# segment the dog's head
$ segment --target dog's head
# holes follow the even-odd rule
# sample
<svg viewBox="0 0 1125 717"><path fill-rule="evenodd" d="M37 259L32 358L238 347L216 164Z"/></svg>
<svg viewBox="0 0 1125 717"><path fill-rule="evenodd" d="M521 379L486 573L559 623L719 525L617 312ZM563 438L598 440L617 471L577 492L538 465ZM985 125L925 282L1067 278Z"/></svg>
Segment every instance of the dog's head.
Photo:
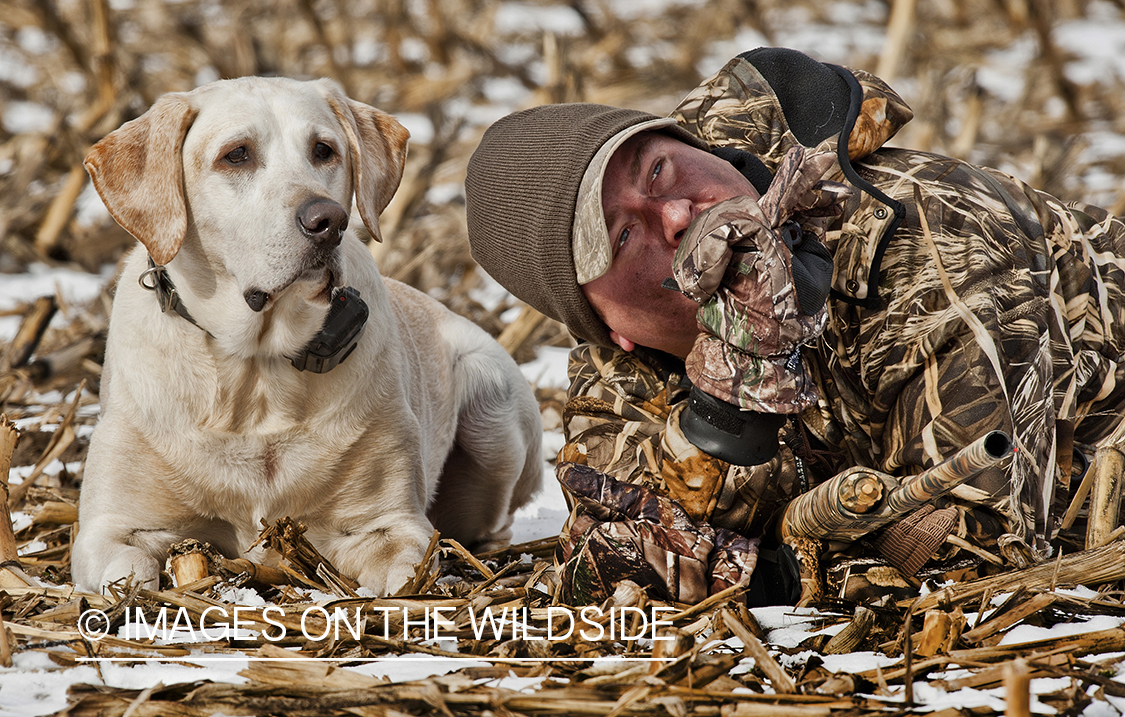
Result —
<svg viewBox="0 0 1125 717"><path fill-rule="evenodd" d="M169 264L190 237L197 237L204 262L230 273L252 310L260 311L265 298L313 272L331 270L354 195L358 213L374 238L381 240L377 218L392 197L401 179L409 134L391 115L349 98L330 80L303 82L282 78L243 78L212 83L189 92L164 94L146 113L103 138L89 152L84 163L98 192L113 218L142 243L158 264Z"/></svg>

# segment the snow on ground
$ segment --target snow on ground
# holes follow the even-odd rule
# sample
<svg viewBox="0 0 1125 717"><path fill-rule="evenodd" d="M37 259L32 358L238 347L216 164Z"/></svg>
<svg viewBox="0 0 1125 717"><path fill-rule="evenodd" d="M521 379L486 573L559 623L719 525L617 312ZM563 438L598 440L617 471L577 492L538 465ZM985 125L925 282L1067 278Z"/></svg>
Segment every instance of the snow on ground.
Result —
<svg viewBox="0 0 1125 717"><path fill-rule="evenodd" d="M529 504L517 512L513 530L513 543L520 543L557 534L569 512L559 486L554 477L553 466L544 462L543 490ZM540 349L536 359L521 366L524 374L532 384L541 387L563 388L567 386L566 366L569 349L547 346ZM561 430L543 432L543 453L545 457L554 457L562 447L564 440Z"/></svg>
<svg viewBox="0 0 1125 717"><path fill-rule="evenodd" d="M3 274L0 283L0 313L12 309L38 297L58 293L65 303L77 305L84 304L96 297L103 287L112 279L115 268L107 265L98 275L59 267L50 267L44 264L32 264L26 274ZM0 343L6 343L14 337L19 327L22 316L0 316ZM57 328L69 324L70 317L61 312L54 317L51 326Z"/></svg>

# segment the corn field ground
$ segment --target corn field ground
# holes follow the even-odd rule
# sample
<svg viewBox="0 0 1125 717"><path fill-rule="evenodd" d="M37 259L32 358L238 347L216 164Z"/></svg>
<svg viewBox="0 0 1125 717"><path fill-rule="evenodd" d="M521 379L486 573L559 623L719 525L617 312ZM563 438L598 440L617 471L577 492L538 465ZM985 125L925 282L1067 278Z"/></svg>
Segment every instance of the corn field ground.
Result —
<svg viewBox="0 0 1125 717"><path fill-rule="evenodd" d="M535 639L548 625L554 581L550 538L475 557L453 542L438 540L407 590L392 599L365 598L314 554L296 525L279 520L262 537L283 556L283 570L270 574L188 545L180 556L204 566L192 581L168 579L157 592L126 585L112 595L81 594L70 582L69 557L88 436L96 419L106 326L118 261L134 240L109 218L85 176L81 160L93 142L149 107L163 92L187 90L211 80L252 74L336 78L352 97L395 114L413 134L403 183L381 220L384 243L371 246L383 274L412 284L486 328L522 363L544 348L572 345L565 328L525 310L476 267L467 250L462 183L468 158L488 123L513 110L548 102L593 101L667 113L686 92L740 51L763 45L792 46L825 61L866 69L888 80L912 107L916 117L892 143L951 155L999 168L1066 200L1086 200L1125 214L1125 2L1114 0L0 0L0 413L19 430L7 493L15 550L0 565L0 715L387 715L650 714L783 715L1121 715L1125 710L1123 541L988 582L950 586L909 604L867 609L835 602L811 610L745 609L732 594L696 606L655 604L627 585L604 606L597 624L608 629L610 609L633 608L623 639ZM215 638L164 640L118 631L122 625L164 612L196 625L237 606L250 627ZM525 629L480 635L476 618L486 609L519 617ZM637 614L661 607L669 641L636 638ZM557 386L539 386L546 432L558 432L562 394ZM77 628L86 610L102 610L115 631L97 642ZM354 632L327 629L336 610L365 616ZM445 608L442 640L430 631L434 608ZM380 661L401 668L398 676L370 669ZM312 634L299 619L314 610Z"/></svg>

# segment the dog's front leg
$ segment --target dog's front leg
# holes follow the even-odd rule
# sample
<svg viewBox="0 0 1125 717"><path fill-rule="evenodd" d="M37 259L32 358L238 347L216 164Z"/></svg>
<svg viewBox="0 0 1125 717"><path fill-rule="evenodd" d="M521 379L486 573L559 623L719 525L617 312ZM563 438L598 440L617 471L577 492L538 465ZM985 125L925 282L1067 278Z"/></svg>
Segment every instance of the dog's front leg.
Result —
<svg viewBox="0 0 1125 717"><path fill-rule="evenodd" d="M74 543L71 563L72 577L80 588L92 592L103 591L108 584L130 577L148 589L157 590L170 545L189 537L209 543L228 556L238 556L239 542L232 524L220 519L204 517L182 497L193 484L189 481L176 482L173 469L159 457L136 429L115 419L112 413L98 424L87 456L79 512L79 527Z"/></svg>
<svg viewBox="0 0 1125 717"><path fill-rule="evenodd" d="M107 510L82 522L74 543L72 558L72 576L78 587L91 592L105 592L106 586L130 577L146 589L158 591L160 575L168 556L168 547L187 538L192 538L209 544L228 557L238 557L238 541L233 526L223 521L200 518L187 518L169 521L161 527L137 525L137 521L129 522L128 517Z"/></svg>

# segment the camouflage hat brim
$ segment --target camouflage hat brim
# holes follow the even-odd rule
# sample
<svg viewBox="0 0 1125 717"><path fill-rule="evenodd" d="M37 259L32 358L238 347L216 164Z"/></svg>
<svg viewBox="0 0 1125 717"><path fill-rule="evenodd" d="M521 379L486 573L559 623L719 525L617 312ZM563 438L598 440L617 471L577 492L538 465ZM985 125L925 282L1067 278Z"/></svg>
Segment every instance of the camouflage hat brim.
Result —
<svg viewBox="0 0 1125 717"><path fill-rule="evenodd" d="M593 156L583 175L577 198L572 235L572 248L578 285L582 285L597 279L607 271L613 259L612 248L602 202L603 178L607 167L615 152L630 138L644 131L667 128L676 124L672 118L659 118L641 122L620 131L604 143Z"/></svg>

